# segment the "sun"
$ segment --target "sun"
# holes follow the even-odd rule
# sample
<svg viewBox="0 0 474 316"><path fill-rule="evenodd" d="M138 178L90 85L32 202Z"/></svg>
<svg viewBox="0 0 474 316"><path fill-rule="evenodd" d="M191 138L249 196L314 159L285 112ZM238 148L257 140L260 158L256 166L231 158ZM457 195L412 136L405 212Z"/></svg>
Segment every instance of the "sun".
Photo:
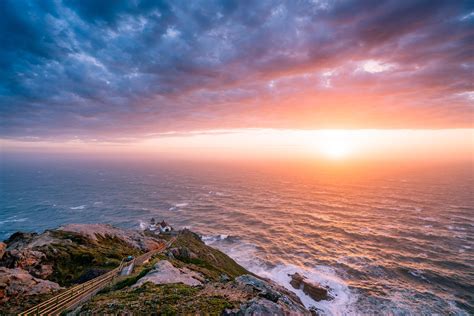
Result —
<svg viewBox="0 0 474 316"><path fill-rule="evenodd" d="M317 144L317 148L321 154L330 159L337 160L343 159L349 156L353 149L352 143L348 134L341 131L327 131L322 134Z"/></svg>

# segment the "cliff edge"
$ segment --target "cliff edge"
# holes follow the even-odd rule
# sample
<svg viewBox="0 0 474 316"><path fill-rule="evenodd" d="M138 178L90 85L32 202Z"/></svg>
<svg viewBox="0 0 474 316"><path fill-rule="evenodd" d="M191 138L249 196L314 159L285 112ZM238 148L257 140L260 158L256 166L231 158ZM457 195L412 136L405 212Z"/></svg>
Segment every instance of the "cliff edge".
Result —
<svg viewBox="0 0 474 316"><path fill-rule="evenodd" d="M59 293L67 287L87 281L104 273L118 266L123 258L130 256L137 256L154 248L156 245L175 237L175 241L165 252L155 255L143 265L135 267L131 274L120 277L96 295L92 299L76 309L75 313L80 315L101 314L168 314L255 315L310 315L315 313L307 310L296 295L275 283L252 274L222 252L204 244L199 235L187 230L157 235L147 232L121 229L109 225L95 224L91 225L73 224L39 234L33 233L16 233L0 245L0 314L17 313Z"/></svg>

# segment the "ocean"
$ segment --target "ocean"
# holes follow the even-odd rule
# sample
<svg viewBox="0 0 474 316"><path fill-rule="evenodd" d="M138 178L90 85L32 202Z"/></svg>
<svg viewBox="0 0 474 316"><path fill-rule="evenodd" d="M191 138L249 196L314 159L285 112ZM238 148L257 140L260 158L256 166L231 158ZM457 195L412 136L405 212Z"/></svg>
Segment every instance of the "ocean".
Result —
<svg viewBox="0 0 474 316"><path fill-rule="evenodd" d="M143 164L60 161L25 162L4 160L1 165L0 184L0 238L5 239L16 231L41 231L69 223L108 223L126 228L144 228L150 218L164 219L177 229L187 227L201 234L207 244L222 250L248 269L290 288L288 273L299 272L316 282L328 286L335 298L331 301L315 302L300 291L295 291L307 307L315 306L328 315L432 315L474 315L474 185L472 164L440 167L398 168L385 172L369 169L354 173L349 168L329 171L321 167L290 168L283 163L271 168L204 163L176 163L164 162Z"/></svg>

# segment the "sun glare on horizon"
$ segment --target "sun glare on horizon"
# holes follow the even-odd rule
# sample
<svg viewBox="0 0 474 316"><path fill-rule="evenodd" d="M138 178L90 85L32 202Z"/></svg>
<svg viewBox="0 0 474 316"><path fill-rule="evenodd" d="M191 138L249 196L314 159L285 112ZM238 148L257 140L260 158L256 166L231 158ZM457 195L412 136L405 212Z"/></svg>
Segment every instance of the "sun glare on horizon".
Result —
<svg viewBox="0 0 474 316"><path fill-rule="evenodd" d="M339 160L344 159L350 156L354 149L353 143L351 142L351 138L348 132L340 130L332 130L328 131L324 131L322 134L320 139L315 145L318 151L325 157L329 159L335 160Z"/></svg>

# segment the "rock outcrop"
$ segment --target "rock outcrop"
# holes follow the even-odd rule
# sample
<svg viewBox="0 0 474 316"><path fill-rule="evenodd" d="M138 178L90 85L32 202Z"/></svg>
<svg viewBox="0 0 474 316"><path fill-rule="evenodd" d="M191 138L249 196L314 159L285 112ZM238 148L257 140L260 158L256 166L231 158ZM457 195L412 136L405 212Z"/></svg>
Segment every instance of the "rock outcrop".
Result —
<svg viewBox="0 0 474 316"><path fill-rule="evenodd" d="M256 298L242 305L241 306L239 312L245 315L254 315L254 310L261 310L263 314L256 314L259 315L267 315L263 312L268 309L272 315L286 315L290 313L309 314L297 296L283 287L269 280L264 280L251 275L243 275L236 278L235 281L238 285L242 286L253 293L256 293L258 298Z"/></svg>
<svg viewBox="0 0 474 316"><path fill-rule="evenodd" d="M0 242L0 258L1 260L6 250L6 244L4 242Z"/></svg>
<svg viewBox="0 0 474 316"><path fill-rule="evenodd" d="M32 248L16 249L14 248L6 252L2 260L5 266L12 268L18 268L27 270L28 272L37 277L45 279L51 275L53 271L52 264L45 263L46 255L42 252L30 249Z"/></svg>
<svg viewBox="0 0 474 316"><path fill-rule="evenodd" d="M10 269L4 267L0 267L0 302L5 303L11 299L9 298L15 298L19 296L33 295L50 293L58 290L62 288L56 283L50 281L39 279L34 277L26 271L18 268Z"/></svg>
<svg viewBox="0 0 474 316"><path fill-rule="evenodd" d="M319 285L313 283L309 281L305 277L298 273L294 273L291 277L290 283L295 289L299 289L316 301L329 300L334 299L329 294L327 289Z"/></svg>
<svg viewBox="0 0 474 316"><path fill-rule="evenodd" d="M149 282L156 284L165 284L182 283L187 285L194 286L201 285L204 280L203 276L200 274L190 270L187 268L183 268L179 269L174 267L169 261L165 260L161 260L153 266L155 267L143 277L138 280L138 281L133 287L137 287Z"/></svg>
<svg viewBox="0 0 474 316"><path fill-rule="evenodd" d="M116 228L109 225L94 224L90 225L80 224L68 225L57 230L48 230L41 234L33 233L15 233L5 241L6 249L0 261L0 266L12 269L18 268L23 269L35 277L56 282L63 286L67 286L80 281L85 281L95 275L97 271L105 272L112 267L118 266L121 260L128 255L136 255L155 248L163 242L159 239L151 236L147 236L142 232Z"/></svg>
<svg viewBox="0 0 474 316"><path fill-rule="evenodd" d="M141 249L143 251L149 251L158 248L160 244L159 239L145 235L143 232L135 230L130 230L119 228L106 224L71 224L58 228L60 230L77 233L83 236L87 236L94 241L99 241L99 239L107 237L116 238L125 242L132 247Z"/></svg>
<svg viewBox="0 0 474 316"><path fill-rule="evenodd" d="M160 239L142 232L121 229L107 225L81 225L66 225L58 230L50 230L41 234L31 233L16 233L6 240L4 246L4 254L0 258L0 304L0 314L15 314L42 301L48 294L58 290L61 285L65 287L84 282L116 267L129 255L136 256L174 238L172 247L163 254L155 254L146 262L135 265L130 274L122 276L99 293L90 301L76 311L78 315L105 314L155 314L160 312L168 314L287 315L311 315L296 295L272 281L260 278L248 271L222 252L205 244L198 235L188 230L160 235Z"/></svg>
<svg viewBox="0 0 474 316"><path fill-rule="evenodd" d="M193 260L198 258L196 254L189 250L189 248L185 247L180 247L178 248L172 248L167 252L168 256L181 260L185 260L188 261Z"/></svg>

